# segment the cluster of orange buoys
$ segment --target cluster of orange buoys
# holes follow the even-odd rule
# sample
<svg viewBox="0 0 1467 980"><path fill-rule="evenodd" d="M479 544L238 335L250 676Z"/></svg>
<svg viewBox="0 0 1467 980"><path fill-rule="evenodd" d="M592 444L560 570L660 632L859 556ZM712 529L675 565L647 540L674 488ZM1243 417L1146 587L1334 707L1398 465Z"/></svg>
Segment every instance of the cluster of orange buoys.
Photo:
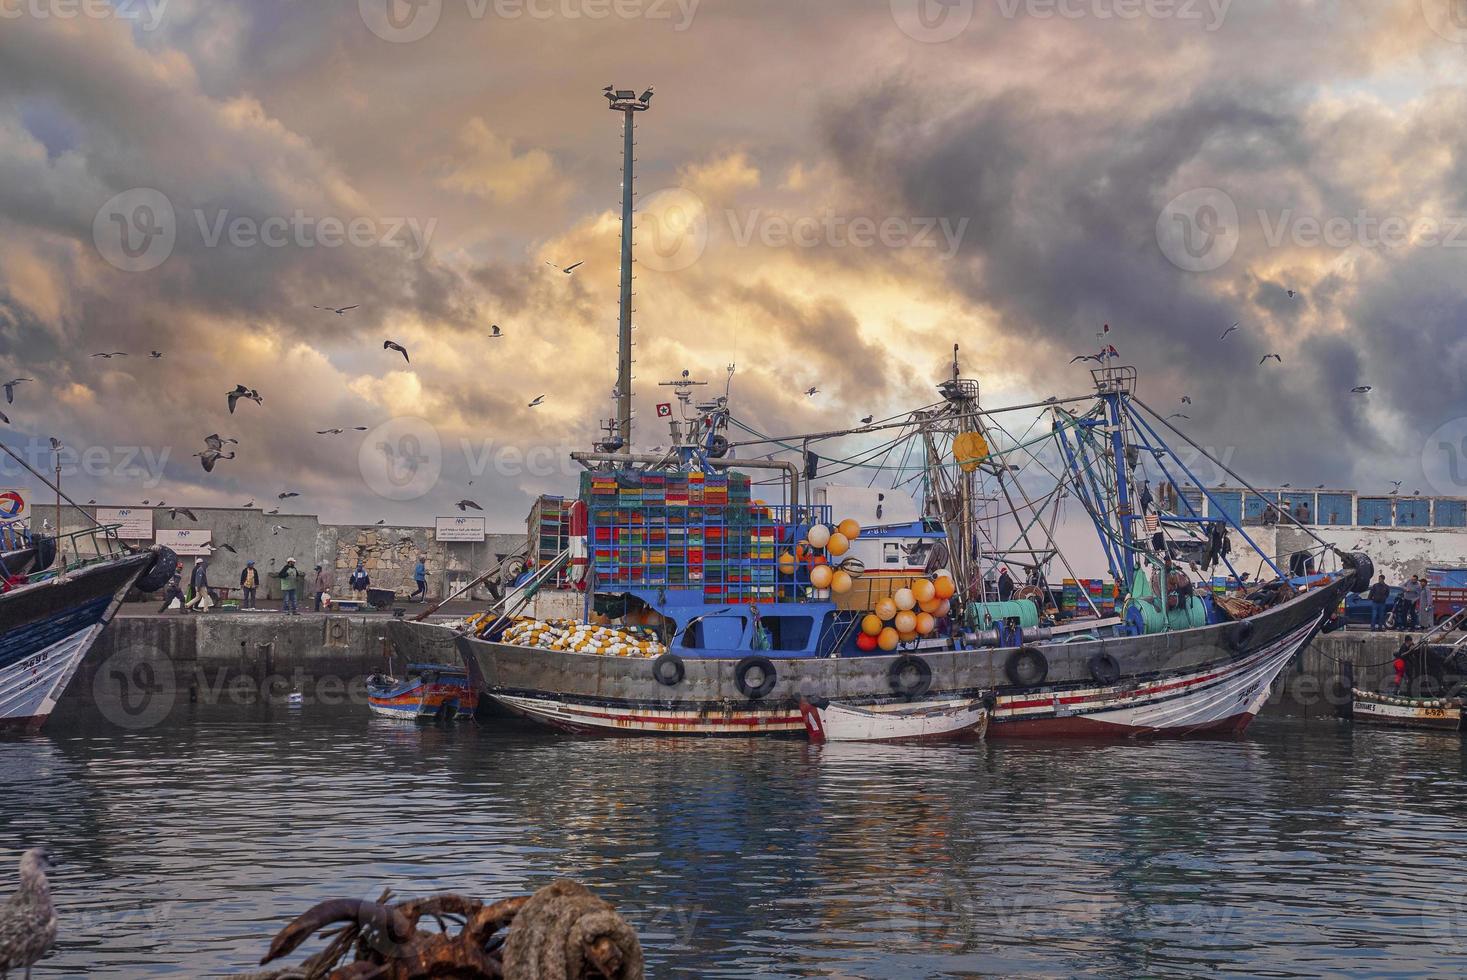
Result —
<svg viewBox="0 0 1467 980"><path fill-rule="evenodd" d="M808 566L811 585L818 589L826 589L843 594L851 590L854 582L864 571L864 563L854 556L846 557L852 541L859 537L861 530L859 523L851 518L842 521L833 529L823 524L812 525L805 539L798 543L793 551L787 551L780 556L778 563L781 573L792 576L800 565Z"/></svg>
<svg viewBox="0 0 1467 980"><path fill-rule="evenodd" d="M863 651L893 651L900 644L934 632L938 619L950 614L952 598L956 590L955 582L946 571L939 571L930 579L917 579L910 587L897 590L893 595L881 599L875 605L874 611L863 617L856 646Z"/></svg>

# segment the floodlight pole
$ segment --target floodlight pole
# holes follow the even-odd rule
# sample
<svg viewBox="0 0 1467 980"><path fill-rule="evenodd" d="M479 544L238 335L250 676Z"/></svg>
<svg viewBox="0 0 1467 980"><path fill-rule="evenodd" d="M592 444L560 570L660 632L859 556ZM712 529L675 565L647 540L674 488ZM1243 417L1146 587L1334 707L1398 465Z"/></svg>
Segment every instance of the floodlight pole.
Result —
<svg viewBox="0 0 1467 980"><path fill-rule="evenodd" d="M621 444L616 451L625 455L632 454L632 286L634 207L634 115L650 108L651 88L639 98L631 90L616 90L609 87L604 93L612 110L623 113L623 141L624 145L621 230L620 299L617 396L617 428Z"/></svg>

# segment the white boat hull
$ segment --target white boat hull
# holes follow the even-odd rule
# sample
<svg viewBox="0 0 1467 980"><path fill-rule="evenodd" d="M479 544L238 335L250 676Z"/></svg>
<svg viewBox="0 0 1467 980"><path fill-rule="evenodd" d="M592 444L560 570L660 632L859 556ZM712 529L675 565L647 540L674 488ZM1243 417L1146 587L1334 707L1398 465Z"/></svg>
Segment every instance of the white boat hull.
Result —
<svg viewBox="0 0 1467 980"><path fill-rule="evenodd" d="M801 709L811 742L883 742L981 738L986 731L989 714L983 699L928 701L917 705L876 705L860 708L833 703L821 708L806 704Z"/></svg>
<svg viewBox="0 0 1467 980"><path fill-rule="evenodd" d="M1358 723L1455 731L1462 730L1463 714L1461 704L1453 700L1430 700L1398 698L1356 690L1353 694L1352 719Z"/></svg>

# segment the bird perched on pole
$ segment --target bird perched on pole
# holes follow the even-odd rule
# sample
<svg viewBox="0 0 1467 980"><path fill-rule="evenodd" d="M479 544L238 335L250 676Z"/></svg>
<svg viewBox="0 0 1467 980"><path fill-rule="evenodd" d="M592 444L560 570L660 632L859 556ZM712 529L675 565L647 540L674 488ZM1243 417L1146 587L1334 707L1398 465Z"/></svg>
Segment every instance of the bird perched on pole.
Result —
<svg viewBox="0 0 1467 980"><path fill-rule="evenodd" d="M26 851L20 861L20 882L18 890L0 907L0 976L14 969L23 968L26 980L31 977L31 968L54 944L57 933L57 918L46 875L51 866L49 850L43 846Z"/></svg>

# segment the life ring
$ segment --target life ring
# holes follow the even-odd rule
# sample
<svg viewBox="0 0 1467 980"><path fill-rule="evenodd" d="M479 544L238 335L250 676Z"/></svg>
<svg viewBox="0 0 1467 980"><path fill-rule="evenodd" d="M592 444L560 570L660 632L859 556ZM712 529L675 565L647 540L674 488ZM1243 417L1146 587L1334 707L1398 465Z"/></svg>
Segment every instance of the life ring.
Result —
<svg viewBox="0 0 1467 980"><path fill-rule="evenodd" d="M683 659L669 651L654 659L652 666L653 677L661 686L674 687L681 683L685 676L685 665Z"/></svg>
<svg viewBox="0 0 1467 980"><path fill-rule="evenodd" d="M1253 639L1256 629L1255 624L1248 619L1234 623L1228 630L1226 636L1227 645L1235 653L1241 653L1247 650Z"/></svg>
<svg viewBox="0 0 1467 980"><path fill-rule="evenodd" d="M904 655L893 660L888 671L888 681L892 691L910 700L918 698L927 693L932 686L932 669L925 660L911 655Z"/></svg>
<svg viewBox="0 0 1467 980"><path fill-rule="evenodd" d="M777 681L777 674L774 664L769 658L757 655L744 658L735 666L735 683L740 693L751 700L758 700L769 694L773 689ZM750 682L750 678L757 669L760 681L757 685Z"/></svg>
<svg viewBox="0 0 1467 980"><path fill-rule="evenodd" d="M1104 652L1100 652L1091 657L1088 663L1088 668L1093 679L1098 683L1104 686L1109 686L1116 683L1121 675L1121 666L1117 659L1111 654Z"/></svg>
<svg viewBox="0 0 1467 980"><path fill-rule="evenodd" d="M1041 652L1032 647L1023 647L1016 651L1009 657L1004 670L1012 684L1022 687L1034 687L1043 683L1047 676L1048 670L1047 660Z"/></svg>

